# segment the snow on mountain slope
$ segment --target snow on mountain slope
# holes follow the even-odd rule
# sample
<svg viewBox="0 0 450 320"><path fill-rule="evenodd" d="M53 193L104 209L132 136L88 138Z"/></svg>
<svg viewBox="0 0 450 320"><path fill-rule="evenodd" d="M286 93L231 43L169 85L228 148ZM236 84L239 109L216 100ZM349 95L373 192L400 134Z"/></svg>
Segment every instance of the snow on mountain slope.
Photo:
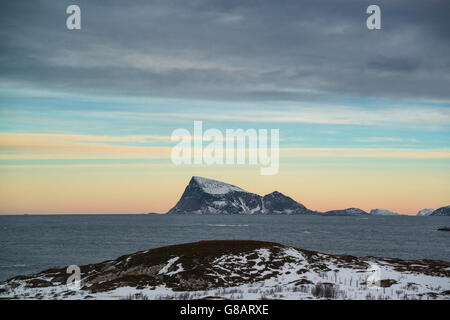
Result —
<svg viewBox="0 0 450 320"><path fill-rule="evenodd" d="M419 211L418 210L417 216L427 216L431 215L434 211L434 209L430 208L425 208L427 209L423 209Z"/></svg>
<svg viewBox="0 0 450 320"><path fill-rule="evenodd" d="M381 216L391 216L400 215L397 213L393 212L386 209L374 209L370 211L371 216L372 215Z"/></svg>
<svg viewBox="0 0 450 320"><path fill-rule="evenodd" d="M248 192L236 186L226 183L211 179L195 176L191 179L194 179L200 187L205 193L217 195L222 195L231 192Z"/></svg>
<svg viewBox="0 0 450 320"><path fill-rule="evenodd" d="M72 291L65 285L69 276L66 272L66 268L47 270L34 275L16 277L0 284L0 298L9 299L188 299L215 298L238 299L450 299L450 262L427 260L404 260L372 257L360 258L349 256L330 255L286 246L277 243L245 240L217 240L183 244L153 249L122 256L117 259L89 265L81 266L81 289Z"/></svg>

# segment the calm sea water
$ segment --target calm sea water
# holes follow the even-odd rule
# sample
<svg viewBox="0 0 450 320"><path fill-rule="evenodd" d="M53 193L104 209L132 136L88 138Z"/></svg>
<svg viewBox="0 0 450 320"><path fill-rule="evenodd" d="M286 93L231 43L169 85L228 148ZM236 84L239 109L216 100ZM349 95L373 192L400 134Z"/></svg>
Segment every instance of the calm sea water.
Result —
<svg viewBox="0 0 450 320"><path fill-rule="evenodd" d="M16 275L34 273L52 267L60 267L72 264L82 265L116 258L121 255L160 246L210 239L249 239L273 241L302 248L329 253L363 256L367 255L413 259L429 258L450 261L450 233L435 231L440 226L450 225L450 217L325 217L303 216L194 216L118 215L61 215L41 216L29 215L27 216L0 216L0 280L5 280Z"/></svg>

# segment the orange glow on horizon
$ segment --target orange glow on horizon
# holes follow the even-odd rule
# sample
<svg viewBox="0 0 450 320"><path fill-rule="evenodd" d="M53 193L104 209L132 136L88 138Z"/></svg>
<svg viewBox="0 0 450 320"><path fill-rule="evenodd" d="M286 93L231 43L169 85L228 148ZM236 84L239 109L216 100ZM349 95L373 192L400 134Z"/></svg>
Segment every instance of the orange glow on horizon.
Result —
<svg viewBox="0 0 450 320"><path fill-rule="evenodd" d="M108 167L102 168L31 168L25 169L13 168L1 170L2 181L0 185L0 212L4 214L41 213L130 213L167 212L180 198L192 175L197 175L219 180L239 186L248 191L262 195L277 190L301 203L310 209L320 211L357 207L367 211L377 208L386 209L403 214L415 215L418 210L425 208L437 208L448 204L446 200L450 190L450 177L437 168L426 171L411 172L411 170L385 171L346 168L336 169L324 169L320 167L310 167L281 170L279 174L274 176L261 176L255 168L237 169L229 168L175 167L171 170L166 167L165 166L128 167L117 170Z"/></svg>

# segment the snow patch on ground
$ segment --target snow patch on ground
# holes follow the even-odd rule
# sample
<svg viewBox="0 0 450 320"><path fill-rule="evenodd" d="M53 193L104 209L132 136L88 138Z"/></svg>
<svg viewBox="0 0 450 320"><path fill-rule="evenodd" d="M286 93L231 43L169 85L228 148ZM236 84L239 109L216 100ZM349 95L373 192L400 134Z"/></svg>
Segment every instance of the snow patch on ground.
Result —
<svg viewBox="0 0 450 320"><path fill-rule="evenodd" d="M27 288L25 280L16 280L13 285L0 284L0 297L19 299L151 299L197 299L211 297L227 299L382 299L402 300L407 299L450 299L450 295L442 293L450 291L450 277L434 276L412 271L397 271L394 264L375 258L357 259L358 263L335 256L317 253L310 253L289 247L280 247L277 252L266 248L260 248L244 254L223 255L211 261L212 268L208 274L226 282L229 278L240 277L244 283L237 285L230 285L202 291L175 291L165 285L149 286L139 289L127 286L120 287L110 291L93 293L86 290L71 291L64 285L47 287ZM185 271L181 263L175 264L181 257L172 257L157 274L176 278ZM37 277L35 279L51 281L51 278ZM370 281L375 275L373 286ZM247 273L242 271L251 268Z"/></svg>
<svg viewBox="0 0 450 320"><path fill-rule="evenodd" d="M179 258L180 257L176 257L169 259L167 265L162 268L158 273L160 275L167 274L169 269Z"/></svg>

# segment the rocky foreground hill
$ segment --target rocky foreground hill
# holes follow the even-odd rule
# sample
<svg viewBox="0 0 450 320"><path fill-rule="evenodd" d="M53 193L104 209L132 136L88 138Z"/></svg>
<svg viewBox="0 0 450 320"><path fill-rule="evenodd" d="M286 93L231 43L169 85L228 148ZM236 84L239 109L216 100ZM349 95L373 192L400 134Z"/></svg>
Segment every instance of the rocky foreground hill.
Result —
<svg viewBox="0 0 450 320"><path fill-rule="evenodd" d="M196 242L153 249L122 256L117 259L89 265L81 266L81 289L72 291L66 285L69 275L66 268L51 269L32 275L18 276L0 284L0 298L7 299L450 299L450 263L436 260L422 260L418 261L368 257L360 258L325 254L286 246L270 242L230 240Z"/></svg>

